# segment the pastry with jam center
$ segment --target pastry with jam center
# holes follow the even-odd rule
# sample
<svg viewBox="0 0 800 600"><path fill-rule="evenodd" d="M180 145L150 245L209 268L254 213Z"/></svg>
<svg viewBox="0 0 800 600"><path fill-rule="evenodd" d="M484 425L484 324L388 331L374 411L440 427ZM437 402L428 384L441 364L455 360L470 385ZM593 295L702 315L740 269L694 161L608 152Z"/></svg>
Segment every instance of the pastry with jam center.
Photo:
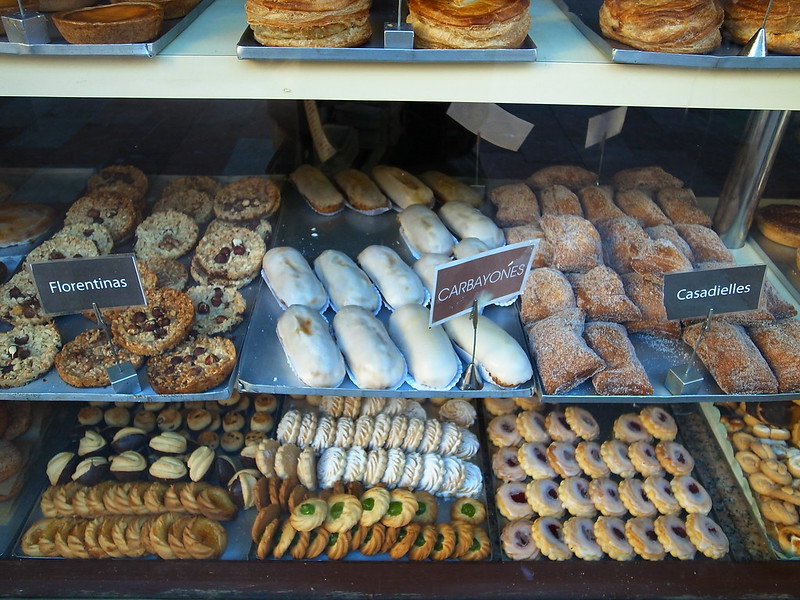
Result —
<svg viewBox="0 0 800 600"><path fill-rule="evenodd" d="M232 371L236 362L236 351L232 342L225 338L200 335L188 339L169 352L149 358L147 364L147 373L152 387L158 394L178 394L199 393L209 390L223 382Z"/></svg>
<svg viewBox="0 0 800 600"><path fill-rule="evenodd" d="M147 292L147 307L133 307L125 310L113 321L111 327L114 340L121 346L131 352L147 356L158 354L177 345L187 336L194 322L195 314L194 307L191 300L187 294L170 288L164 288Z"/></svg>
<svg viewBox="0 0 800 600"><path fill-rule="evenodd" d="M196 317L195 330L203 334L212 335L229 331L239 324L243 318L246 308L246 301L240 292L234 288L230 288L214 286L193 286L186 291L195 307Z"/></svg>
<svg viewBox="0 0 800 600"><path fill-rule="evenodd" d="M94 387L104 387L111 384L106 369L122 361L130 361L137 370L143 363L143 357L121 348L117 349L117 357L112 353L105 335L101 329L91 329L81 333L73 340L64 345L63 349L55 356L55 366L61 379L70 385L81 388Z"/></svg>

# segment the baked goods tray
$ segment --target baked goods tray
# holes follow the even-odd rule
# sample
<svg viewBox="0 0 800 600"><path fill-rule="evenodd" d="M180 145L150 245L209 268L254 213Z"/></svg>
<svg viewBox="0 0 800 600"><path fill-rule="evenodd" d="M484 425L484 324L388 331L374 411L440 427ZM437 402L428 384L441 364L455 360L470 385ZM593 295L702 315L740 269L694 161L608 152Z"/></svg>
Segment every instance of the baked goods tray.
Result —
<svg viewBox="0 0 800 600"><path fill-rule="evenodd" d="M722 45L711 54L683 54L637 50L619 42L603 37L600 29L598 13L603 0L553 0L564 11L576 27L600 50L617 63L712 68L759 69L783 69L800 67L800 56L792 56L775 54L762 57L738 56L743 47L723 37Z"/></svg>
<svg viewBox="0 0 800 600"><path fill-rule="evenodd" d="M287 394L346 395L360 396L368 395L419 397L441 396L480 397L487 395L506 396L532 395L533 380L511 389L504 389L486 382L482 390L465 391L455 387L450 390L416 390L406 383L397 389L381 390L358 389L348 377L338 388L308 388L296 377L286 360L275 330L282 310L265 284L256 300L239 366L239 386L242 391ZM399 233L395 212L391 211L376 216L368 216L348 209L334 216L323 216L313 211L292 187L284 189L284 200L271 243L274 246L292 246L299 250L310 263L323 251L330 248L338 249L353 258L364 248L372 244L380 244L392 248L409 264L413 264L414 259ZM505 307L489 306L484 313L514 337L523 347L527 348L517 311L513 306ZM385 323L390 313L384 305L377 316ZM329 308L324 315L329 322L335 313Z"/></svg>
<svg viewBox="0 0 800 600"><path fill-rule="evenodd" d="M202 0L183 18L165 20L161 35L154 40L148 42L116 44L71 44L65 41L48 17L48 32L50 36L51 42L46 44L25 44L8 41L7 35L0 35L0 53L7 54L32 55L95 56L144 56L151 57L159 53L193 22L215 0Z"/></svg>
<svg viewBox="0 0 800 600"><path fill-rule="evenodd" d="M383 42L384 23L396 20L396 15L389 12L392 3L374 3L370 16L372 31L372 38L363 46L351 48L312 48L265 46L256 41L252 31L249 27L243 33L237 45L237 55L239 59L279 59L333 61L379 62L535 62L537 57L537 48L530 36L526 37L521 47L517 49L417 49L385 48Z"/></svg>
<svg viewBox="0 0 800 600"><path fill-rule="evenodd" d="M685 368L691 356L691 348L682 341L659 338L643 334L632 334L630 339L654 389L654 394L649 396L601 396L596 394L590 380L586 381L564 394L546 394L542 392L543 388L539 373L535 370L538 393L543 402L573 402L651 403L722 402L729 401L732 397L722 391L699 360L695 360L694 366L703 376L703 381L696 394L686 395L672 395L664 384L668 370L673 368L680 373ZM767 278L776 288L782 297L792 303L796 308L800 307L796 294L790 293L784 282L777 274L774 267L756 248L751 239L743 247L732 251L737 264L744 265L767 264ZM755 394L734 396L738 401L786 401L800 399L800 393L779 393L777 394L761 395Z"/></svg>

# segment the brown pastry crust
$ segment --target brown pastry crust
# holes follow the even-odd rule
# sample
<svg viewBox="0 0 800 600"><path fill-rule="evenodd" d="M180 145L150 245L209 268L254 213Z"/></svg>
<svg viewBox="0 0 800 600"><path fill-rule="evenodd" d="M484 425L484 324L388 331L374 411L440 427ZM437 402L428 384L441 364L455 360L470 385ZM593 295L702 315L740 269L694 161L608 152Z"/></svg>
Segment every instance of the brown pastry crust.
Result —
<svg viewBox="0 0 800 600"><path fill-rule="evenodd" d="M583 217L583 211L579 200L575 193L565 186L557 184L540 189L538 193L541 203L543 215L573 215Z"/></svg>
<svg viewBox="0 0 800 600"><path fill-rule="evenodd" d="M584 187L596 184L599 178L597 174L589 171L581 167L572 165L552 165L538 170L528 177L527 182L534 190L538 190L550 186L557 184L563 185L574 191Z"/></svg>
<svg viewBox="0 0 800 600"><path fill-rule="evenodd" d="M160 288L146 293L147 307L133 307L125 310L111 323L111 331L116 343L133 353L151 356L162 352L175 346L185 338L194 322L195 312L191 299L183 292L169 288Z"/></svg>
<svg viewBox="0 0 800 600"><path fill-rule="evenodd" d="M621 275L633 271L632 262L638 251L639 246L650 241L649 237L637 220L626 215L621 217L597 221L595 225L602 238L603 249L607 264Z"/></svg>
<svg viewBox="0 0 800 600"><path fill-rule="evenodd" d="M581 217L573 215L545 215L540 220L540 224L545 235L547 242L552 246L553 256L551 266L565 272L584 272L602 263L602 249L600 236L597 230L589 221Z"/></svg>
<svg viewBox="0 0 800 600"><path fill-rule="evenodd" d="M765 27L767 49L771 52L775 52L787 54L800 54L800 13L796 3L790 0L774 0ZM739 44L746 44L762 25L767 4L767 0L726 0L723 4L725 15L723 26L724 33Z"/></svg>
<svg viewBox="0 0 800 600"><path fill-rule="evenodd" d="M627 215L636 219L640 222L642 226L647 227L671 223L670 219L663 213L653 200L648 192L639 189L619 190L615 197L616 203Z"/></svg>
<svg viewBox="0 0 800 600"><path fill-rule="evenodd" d="M119 362L130 360L136 370L143 364L143 356L130 352L123 348L118 348L116 357L112 352L104 332L100 329L91 329L81 333L73 340L67 343L55 357L54 361L56 369L61 379L70 385L81 388L94 387L103 387L111 384L106 370Z"/></svg>
<svg viewBox="0 0 800 600"><path fill-rule="evenodd" d="M683 239L688 243L692 250L696 264L708 262L734 262L734 257L721 240L716 232L710 228L699 225L689 224L675 224L674 226Z"/></svg>
<svg viewBox="0 0 800 600"><path fill-rule="evenodd" d="M663 278L646 277L638 273L630 273L622 275L623 285L628 296L642 312L642 319L625 322L629 334L639 332L672 339L679 337L681 332L681 324L677 321L667 320L663 297Z"/></svg>
<svg viewBox="0 0 800 600"><path fill-rule="evenodd" d="M603 395L653 395L653 388L642 365L637 356L624 327L615 323L594 322L586 324L583 334L589 345L600 357L606 364L606 368L592 377L592 382L597 393Z"/></svg>
<svg viewBox="0 0 800 600"><path fill-rule="evenodd" d="M613 188L609 186L590 185L580 189L577 193L583 209L584 217L593 222L606 219L624 217L625 213L613 202Z"/></svg>
<svg viewBox="0 0 800 600"><path fill-rule="evenodd" d="M654 166L636 167L622 170L615 173L612 179L612 182L616 190L635 189L654 191L662 188L671 187L683 187L683 181L673 176L660 167ZM659 0L655 3L662 3Z"/></svg>
<svg viewBox="0 0 800 600"><path fill-rule="evenodd" d="M622 322L641 318L641 312L625 293L622 281L615 271L603 265L599 265L585 273L579 274L568 274L567 278L572 286L575 293L577 307L585 313L587 320Z"/></svg>
<svg viewBox="0 0 800 600"><path fill-rule="evenodd" d="M525 325L548 317L565 309L576 308L575 294L570 283L561 271L547 267L541 267L530 271L520 302L520 316Z"/></svg>
<svg viewBox="0 0 800 600"><path fill-rule="evenodd" d="M755 221L759 230L766 238L779 244L796 248L800 247L800 205L786 204L771 204L758 210Z"/></svg>
<svg viewBox="0 0 800 600"><path fill-rule="evenodd" d="M156 38L162 27L164 15L163 8L151 2L130 2L123 5L111 5L95 6L58 12L53 15L53 22L66 41L75 44L100 44L111 43L115 44L144 42Z"/></svg>
<svg viewBox="0 0 800 600"><path fill-rule="evenodd" d="M713 226L712 219L698 207L696 197L693 191L688 188L664 188L657 191L655 198L656 202L667 217L674 223L688 223L702 225L709 227Z"/></svg>
<svg viewBox="0 0 800 600"><path fill-rule="evenodd" d="M521 183L515 183L497 187L489 191L488 195L490 200L496 208L495 221L500 227L509 227L527 224L539 218L540 214L539 205L535 194L528 185Z"/></svg>
<svg viewBox="0 0 800 600"><path fill-rule="evenodd" d="M777 322L748 328L747 332L769 364L777 379L780 392L794 392L800 390L800 341L794 336L784 322Z"/></svg>

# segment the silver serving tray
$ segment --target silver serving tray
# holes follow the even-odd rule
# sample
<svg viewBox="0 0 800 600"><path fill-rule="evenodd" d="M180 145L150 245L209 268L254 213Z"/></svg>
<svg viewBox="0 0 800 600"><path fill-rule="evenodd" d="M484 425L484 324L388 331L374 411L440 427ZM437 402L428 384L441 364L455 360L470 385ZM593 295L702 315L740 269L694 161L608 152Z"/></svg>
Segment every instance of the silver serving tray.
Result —
<svg viewBox="0 0 800 600"><path fill-rule="evenodd" d="M52 41L48 44L28 44L9 42L7 36L0 34L0 53L7 54L14 54L80 56L144 56L151 57L159 53L195 20L215 0L203 0L183 18L165 20L162 33L158 38L149 42L117 44L71 44L65 41L48 16L48 30Z"/></svg>
<svg viewBox="0 0 800 600"><path fill-rule="evenodd" d="M396 390L373 390L359 389L348 377L338 388L310 388L301 382L291 370L275 332L277 320L283 311L267 287L263 285L255 304L239 365L239 386L243 392L326 395L430 397L467 397L532 395L533 380L511 389L505 389L486 382L482 390L464 391L455 387L450 390L417 390L405 383ZM281 215L272 237L274 246L292 246L299 250L310 263L324 250L334 248L344 252L353 258L364 248L372 244L381 244L392 248L410 265L415 260L400 236L395 213L391 211L375 216L367 216L348 209L334 216L323 216L312 211L294 189L285 189ZM527 348L517 311L513 306L505 307L489 306L484 313L511 334L523 348ZM378 316L385 324L391 312L384 306ZM330 323L334 313L329 308L324 315Z"/></svg>
<svg viewBox="0 0 800 600"><path fill-rule="evenodd" d="M384 48L383 39L384 23L397 20L396 13L391 11L391 3L381 3L375 2L370 14L370 22L372 26L372 38L363 46L352 48L310 48L263 46L255 40L252 30L247 26L237 45L237 55L239 59L285 59L331 61L382 62L534 62L537 57L537 48L530 36L526 36L521 48L515 49L410 49Z"/></svg>
<svg viewBox="0 0 800 600"><path fill-rule="evenodd" d="M722 45L711 54L683 54L637 50L619 42L603 37L600 29L598 12L603 0L554 0L555 4L563 10L574 24L594 45L614 62L620 63L712 68L759 69L783 69L800 67L800 56L793 56L776 54L760 57L738 56L743 47L723 37Z"/></svg>

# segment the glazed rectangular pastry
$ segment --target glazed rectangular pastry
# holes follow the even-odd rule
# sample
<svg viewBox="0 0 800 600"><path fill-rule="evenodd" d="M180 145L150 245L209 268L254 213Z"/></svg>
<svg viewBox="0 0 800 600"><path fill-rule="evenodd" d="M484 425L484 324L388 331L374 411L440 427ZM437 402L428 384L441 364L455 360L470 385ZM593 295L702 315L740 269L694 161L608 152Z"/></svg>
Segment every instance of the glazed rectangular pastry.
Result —
<svg viewBox="0 0 800 600"><path fill-rule="evenodd" d="M323 172L311 165L303 164L289 175L289 178L309 205L315 212L325 215L333 215L344 209L344 198L334 186Z"/></svg>
<svg viewBox="0 0 800 600"><path fill-rule="evenodd" d="M333 176L336 183L345 194L347 204L356 211L371 215L387 211L390 207L390 201L380 190L373 180L366 174L355 169L344 169Z"/></svg>
<svg viewBox="0 0 800 600"><path fill-rule="evenodd" d="M584 272L602 263L602 247L599 233L591 223L582 217L571 215L546 215L541 218L540 223L547 241L552 248L553 257L550 266L565 272Z"/></svg>
<svg viewBox="0 0 800 600"><path fill-rule="evenodd" d="M594 268L585 273L567 274L567 278L572 286L575 293L577 307L585 313L587 320L594 321L609 321L618 323L641 318L641 312L625 293L622 282L618 274L608 267L602 265Z"/></svg>
<svg viewBox="0 0 800 600"><path fill-rule="evenodd" d="M648 193L641 190L625 190L616 192L615 201L618 206L629 216L638 219L643 227L648 227L663 224L671 224L670 220L661 210L652 199Z"/></svg>
<svg viewBox="0 0 800 600"><path fill-rule="evenodd" d="M418 275L423 284L431 296L433 296L435 283L436 271L438 265L447 263L452 260L450 256L442 254L424 254L413 265L414 272Z"/></svg>
<svg viewBox="0 0 800 600"><path fill-rule="evenodd" d="M636 272L621 275L626 294L640 310L642 315L641 319L626 321L625 325L629 333L644 333L656 336L677 339L681 333L681 326L679 322L667 319L663 295L663 278L644 276Z"/></svg>
<svg viewBox="0 0 800 600"><path fill-rule="evenodd" d="M591 349L595 351L606 364L606 368L592 376L592 383L597 393L601 395L652 395L654 390L629 338L624 326L616 323L597 321L585 324L583 335Z"/></svg>
<svg viewBox="0 0 800 600"><path fill-rule="evenodd" d="M426 171L420 175L420 179L428 186L432 189L437 200L441 203L445 203L455 201L462 201L475 207L479 207L483 199L481 195L468 185L456 179L438 171Z"/></svg>
<svg viewBox="0 0 800 600"><path fill-rule="evenodd" d="M529 341L542 381L545 393L550 394L561 394L567 392L606 367L605 363L596 353L589 348L582 336L584 325L584 315L579 309L567 309L535 323L527 328Z"/></svg>
<svg viewBox="0 0 800 600"><path fill-rule="evenodd" d="M418 257L424 254L450 254L452 247L456 241L453 236L436 213L426 206L418 205L412 205L399 213L398 218L400 233L414 255Z"/></svg>
<svg viewBox="0 0 800 600"><path fill-rule="evenodd" d="M434 205L434 196L432 190L416 177L399 168L385 165L376 165L372 171L372 177L385 195L401 209L405 209L414 204L420 204L430 207Z"/></svg>
<svg viewBox="0 0 800 600"><path fill-rule="evenodd" d="M509 227L526 224L539 218L540 214L539 206L536 196L529 186L523 183L516 183L500 186L491 190L488 195L496 210L495 221L500 227Z"/></svg>
<svg viewBox="0 0 800 600"><path fill-rule="evenodd" d="M704 335L697 349L697 355L709 371L721 389L728 394L773 394L778 392L778 383L765 359L743 328L738 325L714 321ZM692 347L696 344L703 324L699 323L685 328L682 336L684 341Z"/></svg>
<svg viewBox="0 0 800 600"><path fill-rule="evenodd" d="M406 264L394 250L385 246L377 245L371 245L361 251L357 257L358 263L380 291L388 307L394 309L406 304L425 304L428 299L428 295L424 286L419 277L410 266Z"/></svg>
<svg viewBox="0 0 800 600"><path fill-rule="evenodd" d="M266 282L279 304L284 308L297 304L308 306L320 312L328 306L328 296L325 289L304 257L297 249L290 247L275 247L266 252L262 261L262 272Z"/></svg>
<svg viewBox="0 0 800 600"><path fill-rule="evenodd" d="M367 275L345 253L335 250L329 249L322 252L314 261L314 270L328 294L333 309L337 311L348 305L356 305L361 306L374 313L380 309L381 303L380 294Z"/></svg>
<svg viewBox="0 0 800 600"><path fill-rule="evenodd" d="M333 319L333 327L337 343L344 356L353 381L360 389L392 389L402 384L406 376L406 365L403 355L391 339L383 324L374 314L359 306L350 305L342 308Z"/></svg>
<svg viewBox="0 0 800 600"><path fill-rule="evenodd" d="M625 213L613 202L613 189L609 186L603 186L591 185L583 188L578 191L578 195L583 209L584 217L593 222L600 220L613 218L624 217Z"/></svg>
<svg viewBox="0 0 800 600"><path fill-rule="evenodd" d="M783 393L800 391L800 340L793 335L792 329L795 325L791 325L787 322L778 322L751 327L747 329L748 334L767 361L776 377L780 392Z"/></svg>
<svg viewBox="0 0 800 600"><path fill-rule="evenodd" d="M343 381L345 374L344 360L340 351L330 332L329 324L317 311L306 306L296 304L289 307L278 319L276 329L277 336L292 370L304 384L314 387L338 387Z"/></svg>
<svg viewBox="0 0 800 600"><path fill-rule="evenodd" d="M541 189L538 193L541 204L542 215L567 215L584 216L580 201L576 195L568 188L562 185L557 184Z"/></svg>
<svg viewBox="0 0 800 600"><path fill-rule="evenodd" d="M438 214L443 223L460 239L472 237L480 239L491 249L502 247L505 243L505 238L502 230L488 217L479 210L463 202L449 202L441 207Z"/></svg>
<svg viewBox="0 0 800 600"><path fill-rule="evenodd" d="M570 283L563 273L555 269L545 267L531 270L521 297L520 306L520 316L523 323L528 324L548 317L565 309L577 307L574 291Z"/></svg>
<svg viewBox="0 0 800 600"><path fill-rule="evenodd" d="M656 196L656 201L663 211L674 223L695 224L711 227L713 223L711 218L697 206L697 201L694 193L691 189L685 188L665 188L658 190Z"/></svg>

